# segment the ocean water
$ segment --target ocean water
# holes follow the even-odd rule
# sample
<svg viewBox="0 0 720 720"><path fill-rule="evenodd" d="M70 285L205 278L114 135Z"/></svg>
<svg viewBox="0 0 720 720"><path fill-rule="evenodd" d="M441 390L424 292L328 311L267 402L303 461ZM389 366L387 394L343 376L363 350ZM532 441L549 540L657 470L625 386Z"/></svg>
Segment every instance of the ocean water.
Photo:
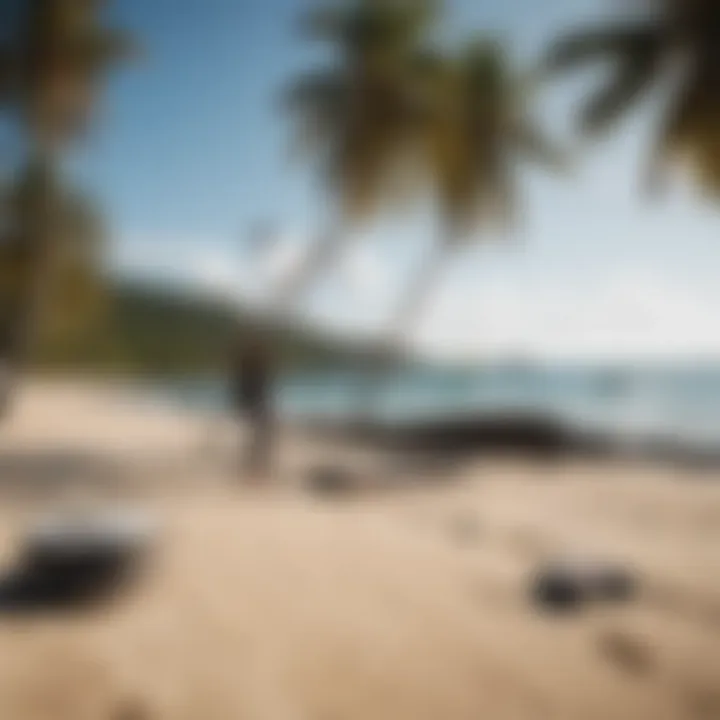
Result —
<svg viewBox="0 0 720 720"><path fill-rule="evenodd" d="M579 429L597 431L634 440L672 438L700 448L720 448L720 363L716 365L580 366L501 366L474 368L424 368L399 371L385 377L382 385L368 386L367 376L358 371L338 370L284 376L278 384L277 401L285 415L349 419L361 412L387 422L403 422L511 412L549 416ZM228 405L225 383L219 379L202 379L173 384L171 392L181 403L219 411ZM375 387L376 392L368 396L368 387Z"/></svg>

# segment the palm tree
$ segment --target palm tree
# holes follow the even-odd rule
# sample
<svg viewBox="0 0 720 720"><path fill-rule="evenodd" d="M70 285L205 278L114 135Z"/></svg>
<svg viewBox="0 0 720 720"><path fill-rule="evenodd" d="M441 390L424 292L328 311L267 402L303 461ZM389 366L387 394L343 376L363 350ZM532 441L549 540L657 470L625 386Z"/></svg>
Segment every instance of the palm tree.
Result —
<svg viewBox="0 0 720 720"><path fill-rule="evenodd" d="M545 66L551 71L563 71L595 62L607 61L613 65L609 81L589 97L581 110L580 125L585 132L596 133L609 128L653 89L666 84L671 88L668 105L657 140L652 162L650 179L657 179L657 172L666 169L671 162L680 161L691 169L700 185L715 195L720 194L720 5L713 0L634 0L636 14L599 26L573 32L557 40L549 51Z"/></svg>
<svg viewBox="0 0 720 720"><path fill-rule="evenodd" d="M285 106L290 112L295 124L297 149L312 162L322 181L333 217L326 232L315 242L302 260L282 282L272 298L271 312L282 320L298 303L311 282L335 260L351 230L385 206L395 204L408 189L408 166L416 155L414 144L419 126L415 80L419 67L420 48L435 16L435 0L322 0L320 4L303 17L302 26L306 37L324 44L330 55L326 63L294 80L283 96ZM255 330L254 348L266 345L267 339L256 337L268 331L264 328ZM256 439L266 434L258 422ZM241 348L236 366L243 367ZM268 362L268 352L256 353Z"/></svg>
<svg viewBox="0 0 720 720"><path fill-rule="evenodd" d="M106 3L101 0L10 0L2 4L2 26L5 30L0 48L0 104L15 112L24 124L35 153L50 156L66 142L84 130L89 119L101 77L110 65L130 52L131 46L125 34L104 28L100 23L100 13Z"/></svg>
<svg viewBox="0 0 720 720"><path fill-rule="evenodd" d="M427 61L426 88L427 108L424 128L426 168L432 182L440 217L441 237L428 254L401 301L387 336L387 342L395 347L409 331L448 259L469 240L476 239L479 226L494 226L501 230L514 221L517 202L516 171L521 160L558 168L565 162L561 152L553 146L533 121L527 109L527 95L532 86L514 73L503 47L495 41L480 38L472 41L455 56L448 58L437 56Z"/></svg>
<svg viewBox="0 0 720 720"><path fill-rule="evenodd" d="M420 50L436 16L436 3L432 0L346 0L318 6L304 18L303 27L312 39L324 41L332 53L327 66L305 74L292 83L284 98L295 120L298 145L304 157L313 161L322 178L335 219L330 228L314 245L301 264L282 286L276 297L276 306L283 310L294 304L313 279L337 256L349 231L381 209L397 203L411 192L413 177L410 167L416 157L420 115L418 106L417 83L422 67Z"/></svg>
<svg viewBox="0 0 720 720"><path fill-rule="evenodd" d="M52 273L53 250L58 228L61 154L67 143L82 134L88 123L102 75L114 61L128 54L130 47L126 35L104 28L100 22L100 13L105 2L100 0L9 0L0 9L0 26L4 30L0 47L0 108L15 115L24 129L29 157L24 175L28 189L25 211L17 215L19 224L11 231L25 243L32 279L26 284L13 332L9 333L6 346L2 349L6 363L17 367L27 353L41 310L46 288Z"/></svg>
<svg viewBox="0 0 720 720"><path fill-rule="evenodd" d="M53 272L42 287L47 300L43 305L43 312L36 339L41 348L57 339L68 337L93 325L104 310L106 298L103 288L102 257L106 235L104 225L95 205L85 195L62 187L55 192L56 209L52 248L53 258ZM12 235L8 233L0 244L0 337L7 341L17 329L17 320L20 316L35 274L33 251L23 234ZM11 227L28 228L32 221L31 214L37 202L37 176L27 175L5 190L1 201L5 206Z"/></svg>

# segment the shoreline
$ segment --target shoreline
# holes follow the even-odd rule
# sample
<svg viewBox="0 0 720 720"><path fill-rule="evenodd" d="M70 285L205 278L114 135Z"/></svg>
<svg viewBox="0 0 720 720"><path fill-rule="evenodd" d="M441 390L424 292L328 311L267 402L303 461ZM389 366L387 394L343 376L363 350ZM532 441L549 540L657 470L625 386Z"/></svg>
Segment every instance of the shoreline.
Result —
<svg viewBox="0 0 720 720"><path fill-rule="evenodd" d="M425 417L396 421L337 419L319 415L294 413L280 418L280 423L290 435L317 440L321 445L336 440L371 451L424 452L470 459L486 455L513 456L535 460L597 460L617 459L621 461L655 463L689 469L720 470L720 443L700 443L685 437L659 432L629 436L622 431L584 429L553 412L496 410L445 414L436 419ZM21 395L28 389L59 389L84 395L89 393L141 407L160 409L167 414L185 418L190 424L205 425L213 422L227 433L238 424L228 410L214 403L206 404L190 401L172 389L179 380L97 375L92 377L47 374L32 376L28 382L20 382ZM190 384L198 384L195 377Z"/></svg>

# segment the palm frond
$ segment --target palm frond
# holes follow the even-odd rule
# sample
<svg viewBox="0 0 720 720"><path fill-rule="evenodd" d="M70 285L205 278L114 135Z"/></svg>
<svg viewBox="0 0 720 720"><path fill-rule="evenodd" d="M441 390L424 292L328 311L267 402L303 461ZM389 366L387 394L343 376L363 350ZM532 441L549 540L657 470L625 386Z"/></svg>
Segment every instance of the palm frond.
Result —
<svg viewBox="0 0 720 720"><path fill-rule="evenodd" d="M99 87L100 77L115 63L140 53L139 49L126 33L107 28L101 22L100 11L105 2L101 0L26 0L15 38L16 51L19 64L17 103L29 126L35 131L59 140L64 140L82 131L85 127Z"/></svg>
<svg viewBox="0 0 720 720"><path fill-rule="evenodd" d="M6 105L12 102L16 94L18 85L18 65L16 56L13 50L8 47L0 47L0 106Z"/></svg>
<svg viewBox="0 0 720 720"><path fill-rule="evenodd" d="M660 59L656 54L629 56L621 59L616 70L607 84L588 99L581 113L581 128L588 133L596 133L604 131L629 109L647 91L651 88L657 76Z"/></svg>
<svg viewBox="0 0 720 720"><path fill-rule="evenodd" d="M507 146L512 143L508 121L513 112L514 78L502 46L492 41L480 39L472 42L445 65L444 72L436 75L440 86L436 96L439 105L433 132L433 169L448 242L455 244L468 237L478 224L494 221L497 216L498 200L496 196L507 157Z"/></svg>
<svg viewBox="0 0 720 720"><path fill-rule="evenodd" d="M658 136L649 172L650 180L659 182L673 163L680 163L691 167L700 185L715 188L720 187L716 173L718 169L717 161L720 144L720 95L717 90L720 69L709 65L698 64L684 80L681 91L676 94L667 112L665 121Z"/></svg>
<svg viewBox="0 0 720 720"><path fill-rule="evenodd" d="M332 110L346 103L346 78L335 69L311 72L299 77L286 87L281 97L282 105L291 112L309 113L323 115L327 110Z"/></svg>
<svg viewBox="0 0 720 720"><path fill-rule="evenodd" d="M543 167L561 172L567 170L570 161L567 151L550 138L538 125L533 123L529 118L521 118L510 127L509 134L510 141L517 155Z"/></svg>
<svg viewBox="0 0 720 720"><path fill-rule="evenodd" d="M315 71L300 77L283 95L284 106L289 109L295 128L296 144L321 166L326 187L337 201L342 213L352 219L363 217L382 204L392 204L407 196L409 147L421 133L430 100L425 96L423 53L419 51L424 30L436 0L347 0L333 5L322 4L305 16L304 23L318 37L331 41L337 52L332 68Z"/></svg>
<svg viewBox="0 0 720 720"><path fill-rule="evenodd" d="M643 54L649 42L656 43L658 34L655 24L643 21L634 24L620 23L596 29L582 30L568 34L555 41L546 55L542 64L546 71L555 72L570 70L596 61Z"/></svg>

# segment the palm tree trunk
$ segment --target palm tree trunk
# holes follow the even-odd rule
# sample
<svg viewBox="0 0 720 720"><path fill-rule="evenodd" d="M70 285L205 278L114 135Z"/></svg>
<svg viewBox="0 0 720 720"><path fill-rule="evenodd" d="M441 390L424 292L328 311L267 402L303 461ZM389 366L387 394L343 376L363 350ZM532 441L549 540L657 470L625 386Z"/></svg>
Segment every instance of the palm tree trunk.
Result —
<svg viewBox="0 0 720 720"><path fill-rule="evenodd" d="M427 253L417 273L413 277L399 305L381 344L384 353L379 362L372 364L371 371L366 377L366 382L360 384L360 392L358 405L362 419L370 420L377 409L377 401L391 379L393 371L406 353L411 336L441 274L450 255L447 251L447 245L437 244Z"/></svg>
<svg viewBox="0 0 720 720"><path fill-rule="evenodd" d="M282 319L296 311L309 290L311 285L335 262L344 246L343 237L343 229L340 223L333 223L328 231L322 234L313 244L297 266L282 282L275 292L271 302L271 314Z"/></svg>
<svg viewBox="0 0 720 720"><path fill-rule="evenodd" d="M280 286L274 290L269 304L267 322L256 325L252 331L253 342L264 345L273 360L277 360L279 349L275 330L283 331L287 322L292 318L314 282L322 275L337 258L343 247L343 229L340 223L336 223L316 240L295 268L280 282ZM237 331L242 332L244 327L240 326Z"/></svg>
<svg viewBox="0 0 720 720"><path fill-rule="evenodd" d="M0 374L0 418L6 415L16 394L19 375L31 357L39 337L39 329L51 280L53 259L52 242L56 189L55 177L56 173L54 152L47 149L39 151L36 157L29 162L27 173L29 186L27 190L28 194L21 216L19 229L28 248L28 274L3 341Z"/></svg>
<svg viewBox="0 0 720 720"><path fill-rule="evenodd" d="M412 280L398 308L388 334L391 345L397 349L402 350L407 343L416 325L443 270L448 254L444 245L435 245L423 260L418 272Z"/></svg>
<svg viewBox="0 0 720 720"><path fill-rule="evenodd" d="M269 314L269 322L272 327L262 326L255 329L252 343L264 347L265 361L276 369L280 352L278 340L272 331L278 329L282 331L286 322L297 310L313 282L336 260L343 245L342 227L339 223L334 225L314 243L298 265L280 284L270 301ZM254 426L250 449L250 457L262 457L266 466L271 466L275 449L278 443L278 424L266 418L273 418L274 414L272 407L266 407L264 412L250 419Z"/></svg>

